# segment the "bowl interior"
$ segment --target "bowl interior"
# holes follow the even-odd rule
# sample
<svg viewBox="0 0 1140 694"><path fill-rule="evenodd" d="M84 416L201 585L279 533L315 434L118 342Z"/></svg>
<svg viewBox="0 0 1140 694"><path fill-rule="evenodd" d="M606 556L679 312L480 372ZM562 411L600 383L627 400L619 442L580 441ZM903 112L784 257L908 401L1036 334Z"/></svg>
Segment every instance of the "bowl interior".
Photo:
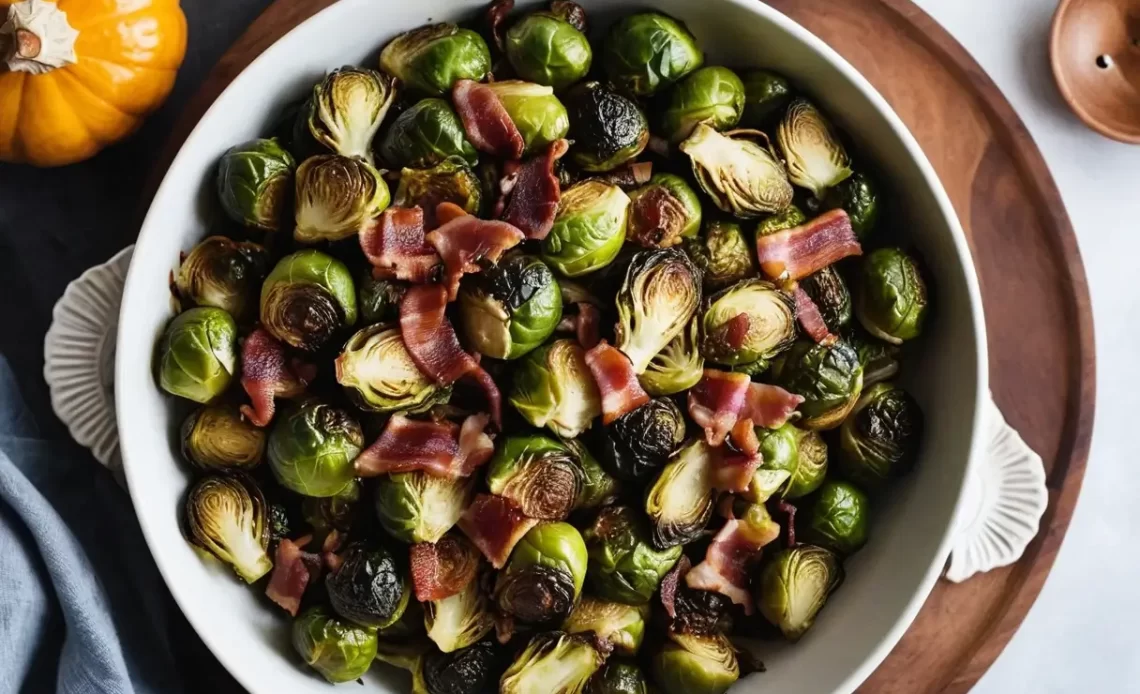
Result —
<svg viewBox="0 0 1140 694"><path fill-rule="evenodd" d="M907 351L902 380L926 410L927 431L920 466L878 507L870 543L847 565L847 579L807 635L795 647L768 643L762 653L769 672L744 679L733 691L850 691L872 671L907 628L943 566L956 507L976 443L974 435L986 365L979 293L963 235L944 192L912 138L878 94L840 58L803 29L765 5L745 0L707 0L699 9L684 0L655 0L653 7L685 19L708 53L710 63L771 68L789 76L841 124L883 181L898 242L917 249L930 269L936 306L921 344ZM204 641L243 685L253 692L328 692L328 685L301 666L290 648L288 623L283 613L219 566L203 562L182 539L179 528L180 503L191 476L179 460L175 432L182 409L158 389L149 368L153 346L171 314L166 288L168 272L176 265L179 251L187 250L208 233L215 211L211 179L218 156L231 145L264 134L284 104L301 96L327 70L348 63L373 65L380 47L395 33L432 21L468 19L484 4L482 0L418 0L414 3L342 0L297 28L256 60L219 98L188 139L165 178L141 231L127 283L119 333L116 379L118 420L127 478L145 536L172 593ZM590 13L595 29L608 23L607 17L647 6L639 3L580 0ZM408 691L404 674L376 667L366 680L369 692Z"/></svg>

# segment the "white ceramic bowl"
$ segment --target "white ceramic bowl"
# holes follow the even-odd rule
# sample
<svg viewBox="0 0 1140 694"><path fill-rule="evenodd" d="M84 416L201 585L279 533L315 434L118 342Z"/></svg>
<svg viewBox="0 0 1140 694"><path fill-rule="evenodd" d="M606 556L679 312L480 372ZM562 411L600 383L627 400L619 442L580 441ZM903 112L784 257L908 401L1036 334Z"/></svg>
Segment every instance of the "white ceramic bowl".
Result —
<svg viewBox="0 0 1140 694"><path fill-rule="evenodd" d="M905 363L904 382L925 409L928 428L919 469L896 488L887 507L880 509L868 546L848 563L847 579L804 639L794 646L775 647L764 656L769 671L740 681L733 692L790 691L816 693L852 691L882 661L913 619L946 562L955 513L967 473L982 444L978 424L987 381L985 341L980 296L965 238L945 193L918 145L884 100L849 64L806 30L767 6L751 0L652 0L648 2L581 0L598 28L615 14L651 5L685 20L715 63L769 67L789 76L825 107L876 164L887 187L888 204L906 210L908 237L928 261L937 304L920 347ZM206 215L216 160L230 145L262 134L284 103L304 93L326 70L350 63L373 65L380 47L395 34L431 21L462 20L476 12L486 0L342 0L299 26L253 62L216 101L187 140L158 191L138 239L122 305L115 381L118 420L126 477L147 542L175 598L203 641L250 692L329 692L329 686L300 665L289 645L287 619L227 571L200 561L179 532L180 501L190 479L176 452L177 406L158 389L149 367L154 344L171 315L166 280L181 251L189 249L209 231ZM369 692L406 692L404 677L376 666L368 678Z"/></svg>

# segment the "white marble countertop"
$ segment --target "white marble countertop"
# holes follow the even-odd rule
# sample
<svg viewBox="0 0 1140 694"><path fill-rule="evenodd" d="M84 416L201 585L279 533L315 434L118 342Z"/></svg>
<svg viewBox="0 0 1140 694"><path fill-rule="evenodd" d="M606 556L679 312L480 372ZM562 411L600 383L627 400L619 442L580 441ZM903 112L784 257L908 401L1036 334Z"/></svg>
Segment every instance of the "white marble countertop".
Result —
<svg viewBox="0 0 1140 694"><path fill-rule="evenodd" d="M1038 599L1018 633L974 690L976 694L1088 692L1098 694L1140 692L1140 631L1134 621L1140 617L1140 552L1136 552L1136 529L1140 527L1140 505L1134 495L1140 488L1135 412L1140 408L1140 361L1135 355L1140 338L1140 284L1136 283L1140 250L1140 147L1115 143L1089 130L1068 111L1053 82L1048 61L1048 31L1056 0L915 0L968 49L1010 100L1039 146L1060 189L1077 234L1091 290L1097 346L1097 408L1090 460L1075 515L1054 567Z"/></svg>

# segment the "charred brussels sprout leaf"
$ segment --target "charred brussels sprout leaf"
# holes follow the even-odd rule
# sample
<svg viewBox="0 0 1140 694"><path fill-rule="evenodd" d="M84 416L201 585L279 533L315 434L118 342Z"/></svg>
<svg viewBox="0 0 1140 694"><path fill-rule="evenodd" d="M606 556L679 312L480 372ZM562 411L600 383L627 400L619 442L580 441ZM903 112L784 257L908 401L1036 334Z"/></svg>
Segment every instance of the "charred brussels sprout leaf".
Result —
<svg viewBox="0 0 1140 694"><path fill-rule="evenodd" d="M675 616L670 620L669 627L672 632L682 634L709 635L732 631L733 622L731 614L732 604L730 599L716 592L689 588L683 580L679 580L674 600Z"/></svg>
<svg viewBox="0 0 1140 694"><path fill-rule="evenodd" d="M175 279L176 289L181 300L195 306L209 306L223 309L236 319L245 322L256 314L256 298L261 284L269 269L269 255L265 248L255 243L237 242L222 236L211 236L196 245L182 261Z"/></svg>
<svg viewBox="0 0 1140 694"><path fill-rule="evenodd" d="M327 497L306 497L302 500L301 509L305 520L313 530L325 533L334 530L346 532L351 528L360 498L360 482L353 481L335 496Z"/></svg>
<svg viewBox="0 0 1140 694"><path fill-rule="evenodd" d="M856 173L829 190L824 199L825 206L830 209L840 208L846 211L850 220L853 230L860 241L864 241L876 227L879 214L879 196L877 186L872 178L862 173Z"/></svg>
<svg viewBox="0 0 1140 694"><path fill-rule="evenodd" d="M926 285L915 260L898 248L880 248L865 256L862 261L855 294L855 314L862 326L875 337L897 345L920 335L927 309L928 302Z"/></svg>
<svg viewBox="0 0 1140 694"><path fill-rule="evenodd" d="M448 653L428 653L423 662L422 675L427 694L479 694L495 691L502 670L505 666L502 647L492 639L485 639L471 646Z"/></svg>
<svg viewBox="0 0 1140 694"><path fill-rule="evenodd" d="M559 284L548 266L541 260L531 256L515 255L493 267L466 279L459 295L461 322L468 343L485 356L501 359L516 359L536 348L552 335L562 316L562 300Z"/></svg>
<svg viewBox="0 0 1140 694"><path fill-rule="evenodd" d="M822 198L825 192L851 175L850 161L844 148L826 117L811 103L803 99L796 99L789 106L777 129L777 141L786 161L789 179L796 185L809 190L818 198Z"/></svg>
<svg viewBox="0 0 1140 694"><path fill-rule="evenodd" d="M636 606L584 596L575 607L562 626L563 630L570 634L593 633L604 642L608 642L616 654L630 656L636 654L641 645L644 635L646 618L649 612L648 605Z"/></svg>
<svg viewBox="0 0 1140 694"><path fill-rule="evenodd" d="M168 324L158 345L156 359L160 386L169 393L201 403L209 403L224 392L232 381L237 365L236 349L237 327L231 316L223 310L209 307L191 309L178 315Z"/></svg>
<svg viewBox="0 0 1140 694"><path fill-rule="evenodd" d="M577 86L566 93L564 99L568 112L570 126L569 137L574 141L568 157L581 169L588 172L601 172L610 171L636 158L647 146L650 134L646 116L636 102L597 82L590 81Z"/></svg>
<svg viewBox="0 0 1140 694"><path fill-rule="evenodd" d="M658 353L652 358L645 371L639 375L639 383L650 395L657 396L671 395L685 391L698 383L703 376L704 358L698 348L698 321L694 319Z"/></svg>
<svg viewBox="0 0 1140 694"><path fill-rule="evenodd" d="M746 240L739 224L735 222L715 221L707 224L703 235L686 243L685 249L698 267L702 270L704 286L707 291L715 291L757 275L754 252Z"/></svg>
<svg viewBox="0 0 1140 694"><path fill-rule="evenodd" d="M230 218L243 225L267 231L275 231L279 229L288 204L290 188L295 168L294 158L281 147L276 139L258 139L238 145L225 152L219 164L217 179L217 190L223 208Z"/></svg>
<svg viewBox="0 0 1140 694"><path fill-rule="evenodd" d="M654 679L666 694L723 694L739 679L740 671L734 648L727 638L721 634L705 635L670 633L667 641L653 659L652 663Z"/></svg>
<svg viewBox="0 0 1140 694"><path fill-rule="evenodd" d="M713 461L712 449L700 438L685 446L662 470L646 494L645 506L646 512L653 526L652 543L655 548L665 549L686 544L697 538L704 530L712 515L716 493L712 485Z"/></svg>
<svg viewBox="0 0 1140 694"><path fill-rule="evenodd" d="M775 73L763 70L751 70L741 74L745 94L743 114L740 123L742 127L764 129L780 116L792 98L792 87L785 78Z"/></svg>
<svg viewBox="0 0 1140 694"><path fill-rule="evenodd" d="M411 588L407 577L397 563L393 554L383 547L354 543L343 552L341 566L326 578L326 587L331 605L337 614L357 624L373 628L387 627L399 620L407 606L411 593Z"/></svg>
<svg viewBox="0 0 1140 694"><path fill-rule="evenodd" d="M183 423L181 429L181 451L184 458L193 465L204 470L247 470L260 464L263 458L266 444L266 434L264 430L245 420L236 406L226 404L203 406L194 411Z"/></svg>
<svg viewBox="0 0 1140 694"><path fill-rule="evenodd" d="M666 15L656 12L643 12L630 15L613 25L604 41L602 64L609 79L625 90L639 96L649 96L666 86L679 80L702 65L703 55L694 37L682 23Z"/></svg>
<svg viewBox="0 0 1140 694"><path fill-rule="evenodd" d="M575 509L586 509L595 508L613 503L620 491L620 485L618 481L606 472L591 453L581 441L574 439L562 439L562 444L567 447L578 462L583 472L583 486L575 505Z"/></svg>
<svg viewBox="0 0 1140 694"><path fill-rule="evenodd" d="M253 583L270 571L273 565L266 552L269 536L266 499L250 478L241 473L227 476L207 476L194 485L188 494L185 505L186 523L190 542L208 551L224 563L229 564L240 577L248 583Z"/></svg>
<svg viewBox="0 0 1140 694"><path fill-rule="evenodd" d="M798 469L800 436L792 424L786 424L777 429L755 428L760 445L760 451L763 461L754 473L749 486L742 496L753 503L762 503L790 485Z"/></svg>
<svg viewBox="0 0 1140 694"><path fill-rule="evenodd" d="M386 45L380 55L380 67L412 88L433 95L443 95L449 92L453 84L460 79L483 80L491 70L490 52L485 42L476 32L447 23L440 23L421 27L398 36Z"/></svg>
<svg viewBox="0 0 1140 694"><path fill-rule="evenodd" d="M511 435L499 444L488 466L486 478L489 491L510 500L527 516L542 520L564 520L575 505L584 488L584 475L580 463L567 447L557 441L541 435Z"/></svg>
<svg viewBox="0 0 1140 694"><path fill-rule="evenodd" d="M589 557L588 579L592 590L602 598L635 605L648 603L665 575L679 559L682 549L678 544L660 552L652 547L649 527L644 518L633 508L622 506L611 506L601 510L594 522L583 533Z"/></svg>
<svg viewBox="0 0 1140 694"><path fill-rule="evenodd" d="M576 277L596 271L611 263L620 251L626 236L630 198L620 187L595 180L587 180L572 187L562 193L556 217L550 233L542 242L542 258L566 277Z"/></svg>
<svg viewBox="0 0 1140 694"><path fill-rule="evenodd" d="M451 391L450 387L439 385L419 370L406 348L397 324L376 324L360 330L349 339L340 355L335 360L337 382L344 387L355 404L362 409L382 413L400 412L419 413L449 399Z"/></svg>
<svg viewBox="0 0 1140 694"><path fill-rule="evenodd" d="M645 478L664 465L684 441L686 425L681 411L671 399L655 398L618 418L606 427L602 439L602 458L609 472L619 479L632 481Z"/></svg>
<svg viewBox="0 0 1140 694"><path fill-rule="evenodd" d="M796 227L806 222L807 218L803 211L794 205L790 205L787 209L764 219L758 223L754 233L756 239L784 230Z"/></svg>
<svg viewBox="0 0 1140 694"><path fill-rule="evenodd" d="M347 157L357 157L372 163L372 141L396 95L396 81L389 75L368 69L346 66L330 73L320 82L316 84L303 112L309 132L316 141L335 153Z"/></svg>
<svg viewBox="0 0 1140 694"><path fill-rule="evenodd" d="M810 543L823 546L845 556L858 551L866 542L870 511L868 498L863 492L849 483L837 481L827 481L817 490L809 510L803 538Z"/></svg>
<svg viewBox="0 0 1140 694"><path fill-rule="evenodd" d="M799 281L799 285L809 297L818 309L827 327L832 333L837 334L850 323L852 315L852 305L850 293L844 280L834 266L829 266Z"/></svg>
<svg viewBox="0 0 1140 694"><path fill-rule="evenodd" d="M627 240L647 248L663 248L677 245L684 237L694 237L698 232L703 217L699 198L683 178L670 173L659 173L652 176L649 182L630 193L631 204Z"/></svg>
<svg viewBox="0 0 1140 694"><path fill-rule="evenodd" d="M436 542L457 522L473 496L474 478L451 479L434 476L422 470L381 476L376 487L376 512L382 526L393 537L405 543Z"/></svg>
<svg viewBox="0 0 1140 694"><path fill-rule="evenodd" d="M427 635L443 653L450 653L470 646L482 639L494 628L494 618L488 608L487 599L482 590L478 580L471 580L463 590L456 594L444 599L426 603L424 620Z"/></svg>
<svg viewBox="0 0 1140 694"><path fill-rule="evenodd" d="M821 430L837 427L851 410L862 388L863 371L856 352L846 342L838 341L829 346L799 339L792 347L773 362L771 372L774 383L793 393L806 398L799 408L803 416L799 426Z"/></svg>
<svg viewBox="0 0 1140 694"><path fill-rule="evenodd" d="M586 687L585 694L649 694L649 689L645 677L640 668L635 664L612 656L607 661L604 667L593 676Z"/></svg>
<svg viewBox="0 0 1140 694"><path fill-rule="evenodd" d="M322 241L336 241L356 235L369 220L379 215L390 203L390 194L387 186L377 170L364 160L336 155L318 155L307 159L298 167L296 175L296 201L294 239L301 243L310 244Z"/></svg>
<svg viewBox="0 0 1140 694"><path fill-rule="evenodd" d="M298 403L276 419L268 440L268 455L271 468L280 485L305 496L322 497L335 496L353 482L355 475L353 463L363 444L363 435L359 425L346 411L311 400Z"/></svg>
<svg viewBox="0 0 1140 694"><path fill-rule="evenodd" d="M651 360L688 326L701 302L700 272L685 253L677 249L659 249L639 252L633 257L616 298L618 321L615 327L615 346L629 358L637 375L645 372Z"/></svg>
<svg viewBox="0 0 1140 694"><path fill-rule="evenodd" d="M816 616L830 595L843 580L844 574L839 557L829 550L817 546L801 544L781 551L765 566L760 575L757 606L765 618L780 629L786 638L792 641L798 640L812 625Z"/></svg>
<svg viewBox="0 0 1140 694"><path fill-rule="evenodd" d="M400 114L387 129L380 143L379 152L385 163L392 168L429 168L449 159L456 157L472 168L478 163L478 155L474 147L467 139L462 123L446 100L439 98L427 98L416 103Z"/></svg>
<svg viewBox="0 0 1140 694"><path fill-rule="evenodd" d="M885 482L908 472L915 465L924 427L924 417L920 406L906 391L887 383L879 383L864 392L840 430L840 445L839 468L844 475L872 490L881 488Z"/></svg>
<svg viewBox="0 0 1140 694"><path fill-rule="evenodd" d="M566 136L569 129L569 118L567 110L560 100L555 96L552 87L519 80L504 80L487 84L497 97L524 140L526 153L532 154L543 150L553 142Z"/></svg>
<svg viewBox="0 0 1140 694"><path fill-rule="evenodd" d="M398 320L399 315L398 310L399 304L408 288L407 283L397 280L374 279L370 273L366 273L356 281L359 312L361 320L364 324L391 322Z"/></svg>
<svg viewBox="0 0 1140 694"><path fill-rule="evenodd" d="M730 366L742 365L770 359L788 348L795 340L796 326L794 299L764 280L745 280L710 297L701 319L701 351L707 360Z"/></svg>
<svg viewBox="0 0 1140 694"><path fill-rule="evenodd" d="M584 352L578 344L570 340L557 340L527 354L514 372L509 400L528 423L536 427L546 427L559 436L570 438L576 437L590 427L593 419L601 414L601 396L585 361Z"/></svg>
<svg viewBox="0 0 1140 694"><path fill-rule="evenodd" d="M318 349L342 327L354 325L357 317L355 287L351 274L344 264L330 256L315 250L302 250L285 257L275 266L262 286L260 301L260 317L262 325L276 338L294 347L310 351Z"/></svg>
<svg viewBox="0 0 1140 694"><path fill-rule="evenodd" d="M876 338L866 333L860 326L856 325L846 334L845 338L857 352L861 364L864 370L864 387L868 388L872 385L892 378L898 373L899 367L898 357L899 347Z"/></svg>
<svg viewBox="0 0 1140 694"><path fill-rule="evenodd" d="M818 431L805 430L793 428L792 431L796 437L797 460L791 477L784 491L784 498L795 499L804 497L818 489L824 480L829 466L828 446Z"/></svg>
<svg viewBox="0 0 1140 694"><path fill-rule="evenodd" d="M569 694L582 691L591 677L602 665L605 659L589 642L588 637L571 635L560 632L551 632L534 636L528 644L504 673L500 681L499 694L535 694L539 692L557 694Z"/></svg>
<svg viewBox="0 0 1140 694"><path fill-rule="evenodd" d="M372 664L377 652L377 638L375 630L362 627L329 614L325 607L317 605L307 610L294 620L292 628L292 639L293 647L307 665L318 672L331 683L351 682L362 677Z"/></svg>
<svg viewBox="0 0 1140 694"><path fill-rule="evenodd" d="M525 17L513 25L506 33L504 48L508 59L517 74L524 79L560 90L582 79L589 71L592 61L592 49L585 35L569 22L552 12L536 12Z"/></svg>
<svg viewBox="0 0 1140 694"><path fill-rule="evenodd" d="M705 123L699 123L690 136L680 144L680 150L690 158L694 176L700 186L721 210L742 218L751 218L784 212L791 203L794 193L782 165L769 149L757 141L763 134L758 131L739 130L723 134Z"/></svg>
<svg viewBox="0 0 1140 694"><path fill-rule="evenodd" d="M394 200L394 204L401 207L410 207L419 206L424 210L425 220L430 224L435 217L435 210L441 202L452 202L470 214L478 215L481 209L483 196L481 183L473 171L458 160L451 159L427 169L416 169L406 168L402 170Z"/></svg>
<svg viewBox="0 0 1140 694"><path fill-rule="evenodd" d="M586 548L578 530L565 522L541 523L531 529L513 549L507 565L497 576L494 595L499 611L528 624L547 624L565 619L580 595L586 574L588 561Z"/></svg>
<svg viewBox="0 0 1140 694"><path fill-rule="evenodd" d="M673 87L669 94L667 105L662 116L662 135L672 144L678 144L689 136L698 123L706 123L717 130L723 131L735 127L741 119L745 102L745 90L741 79L730 69L718 66L707 66L692 72Z"/></svg>

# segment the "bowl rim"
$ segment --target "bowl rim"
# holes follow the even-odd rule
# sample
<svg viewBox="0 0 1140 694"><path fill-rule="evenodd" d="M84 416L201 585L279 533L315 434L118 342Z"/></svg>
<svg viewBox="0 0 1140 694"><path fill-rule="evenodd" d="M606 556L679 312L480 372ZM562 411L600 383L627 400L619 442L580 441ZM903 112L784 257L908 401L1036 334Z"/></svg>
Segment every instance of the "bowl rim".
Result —
<svg viewBox="0 0 1140 694"><path fill-rule="evenodd" d="M800 24L768 4L751 0L721 0L768 20L780 30L823 58L843 79L856 88L885 121L920 172L950 232L966 288L975 339L975 400L967 458L950 521L942 532L934 558L902 612L866 659L843 679L834 692L852 692L871 675L893 649L914 620L944 568L960 518L967 482L979 463L984 446L984 403L988 396L988 351L981 293L967 238L952 204L933 167L913 135L878 90L842 56ZM350 15L352 7L372 0L339 0L298 24L255 57L215 98L178 150L155 193L138 235L135 257L145 257L148 244L162 226L155 205L171 183L171 173L179 168L206 122L219 116L219 103L227 92L243 87L243 80L264 63L272 63L292 35L335 20L342 12ZM147 546L172 597L203 643L241 686L254 693L258 684L241 665L240 654L227 651L211 637L213 627L197 609L196 596L180 587L175 560L166 554L164 542L145 521L140 505L132 503ZM125 433L132 428L119 403L126 396L121 389L115 389L116 417L120 435L124 475L133 500L138 484L131 437ZM132 262L126 278L117 338L123 344L134 325L131 308L144 272ZM139 368L137 363L127 363L121 351L116 355L115 382L126 382L126 371ZM138 465L145 465L145 452L139 452Z"/></svg>

